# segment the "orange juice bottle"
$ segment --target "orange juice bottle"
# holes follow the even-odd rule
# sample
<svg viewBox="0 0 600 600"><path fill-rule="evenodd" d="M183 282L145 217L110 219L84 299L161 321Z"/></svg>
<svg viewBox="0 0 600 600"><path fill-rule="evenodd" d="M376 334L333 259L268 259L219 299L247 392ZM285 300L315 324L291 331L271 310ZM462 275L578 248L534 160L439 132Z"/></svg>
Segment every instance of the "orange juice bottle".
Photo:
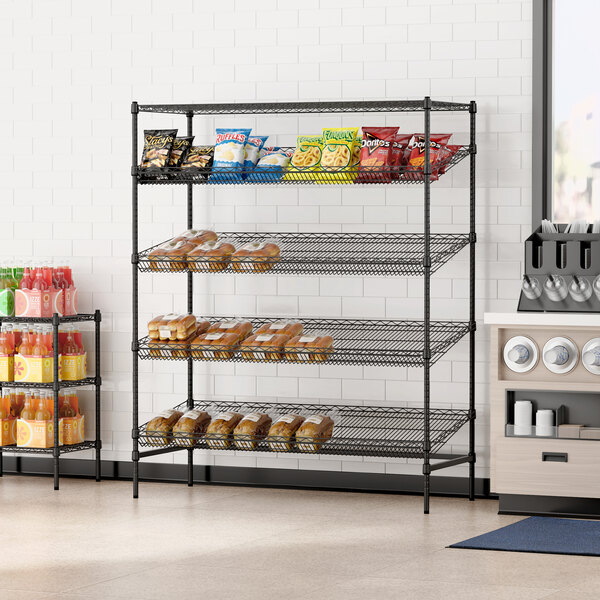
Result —
<svg viewBox="0 0 600 600"><path fill-rule="evenodd" d="M67 336L62 348L62 355L77 355L81 353L80 349L75 340L73 333L72 327L69 326L65 328L66 330Z"/></svg>
<svg viewBox="0 0 600 600"><path fill-rule="evenodd" d="M68 418L75 417L76 413L74 408L71 403L71 398L74 392L66 392L64 396L63 402L58 415L62 418Z"/></svg>
<svg viewBox="0 0 600 600"><path fill-rule="evenodd" d="M12 390L11 388L3 388L3 393L2 400L0 403L0 419L7 419L10 415L10 401Z"/></svg>
<svg viewBox="0 0 600 600"><path fill-rule="evenodd" d="M37 327L35 334L35 341L32 350L32 355L36 357L42 357L46 356L48 351L46 346L45 346L41 327Z"/></svg>
<svg viewBox="0 0 600 600"><path fill-rule="evenodd" d="M53 331L52 326L48 325L43 332L43 337L44 343L47 349L47 356L53 356Z"/></svg>
<svg viewBox="0 0 600 600"><path fill-rule="evenodd" d="M24 406L21 412L20 418L26 420L35 420L36 412L34 402L34 398L32 392L34 390L29 390L25 395Z"/></svg>
<svg viewBox="0 0 600 600"><path fill-rule="evenodd" d="M50 411L46 408L46 400L47 396L45 391L41 391L40 394L37 407L37 410L35 414L35 420L43 421L47 421L51 419L51 415Z"/></svg>
<svg viewBox="0 0 600 600"><path fill-rule="evenodd" d="M21 417L21 414L24 407L25 399L25 391L20 388L13 388L13 393L11 396L11 412L14 417L19 418Z"/></svg>
<svg viewBox="0 0 600 600"><path fill-rule="evenodd" d="M0 330L0 355L7 356L12 356L14 353L14 346L11 345L6 329L7 326L3 325Z"/></svg>

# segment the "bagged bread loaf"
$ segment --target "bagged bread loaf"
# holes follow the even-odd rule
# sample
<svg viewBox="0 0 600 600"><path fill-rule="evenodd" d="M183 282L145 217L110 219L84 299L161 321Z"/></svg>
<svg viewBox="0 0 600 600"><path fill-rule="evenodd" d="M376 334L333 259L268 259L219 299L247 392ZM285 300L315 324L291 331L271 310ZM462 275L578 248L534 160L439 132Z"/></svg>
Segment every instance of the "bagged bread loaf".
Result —
<svg viewBox="0 0 600 600"><path fill-rule="evenodd" d="M198 272L219 272L225 270L231 262L231 257L235 251L235 247L230 243L222 241L209 241L198 246L188 254L188 268L193 271Z"/></svg>
<svg viewBox="0 0 600 600"><path fill-rule="evenodd" d="M245 339L240 345L240 349L244 358L251 361L259 361L263 360L270 361L274 361L281 360L283 356L283 350L286 343L290 339L290 335L271 333L255 334Z"/></svg>
<svg viewBox="0 0 600 600"><path fill-rule="evenodd" d="M285 348L285 359L296 362L316 362L325 361L333 351L333 338L328 335L314 334L316 335L309 335L295 336L286 343Z"/></svg>
<svg viewBox="0 0 600 600"><path fill-rule="evenodd" d="M301 335L303 330L303 324L296 320L282 320L274 322L268 323L261 326L256 330L255 334L283 334L288 335L291 337Z"/></svg>
<svg viewBox="0 0 600 600"><path fill-rule="evenodd" d="M293 445L295 434L298 429L305 419L301 415L287 414L281 417L270 427L267 438L270 449L274 451L285 452L291 450Z"/></svg>
<svg viewBox="0 0 600 600"><path fill-rule="evenodd" d="M273 420L266 414L257 412L253 412L245 416L239 423L234 430L234 438L236 447L243 450L254 450L257 446L260 440L265 439Z"/></svg>
<svg viewBox="0 0 600 600"><path fill-rule="evenodd" d="M183 414L182 412L173 409L169 409L164 411L150 421L145 429L148 434L153 434L147 437L148 444L154 446L160 446L168 444L172 438L171 434L173 427Z"/></svg>
<svg viewBox="0 0 600 600"><path fill-rule="evenodd" d="M188 411L182 415L173 428L173 439L176 444L182 446L193 446L197 444L199 440L198 438L204 434L211 420L210 415L204 411L194 409Z"/></svg>
<svg viewBox="0 0 600 600"><path fill-rule="evenodd" d="M213 418L206 431L206 439L209 447L215 449L227 449L231 444L234 429L243 418L242 414L231 411L227 411L218 414Z"/></svg>
<svg viewBox="0 0 600 600"><path fill-rule="evenodd" d="M231 260L233 270L242 273L246 272L255 273L265 272L271 269L280 259L280 248L276 243L266 242L253 242L246 244L234 253Z"/></svg>
<svg viewBox="0 0 600 600"><path fill-rule="evenodd" d="M334 425L334 421L329 417L325 415L312 415L305 419L305 420L296 432L296 439L297 445L300 451L313 453L318 452L324 443L332 437Z"/></svg>

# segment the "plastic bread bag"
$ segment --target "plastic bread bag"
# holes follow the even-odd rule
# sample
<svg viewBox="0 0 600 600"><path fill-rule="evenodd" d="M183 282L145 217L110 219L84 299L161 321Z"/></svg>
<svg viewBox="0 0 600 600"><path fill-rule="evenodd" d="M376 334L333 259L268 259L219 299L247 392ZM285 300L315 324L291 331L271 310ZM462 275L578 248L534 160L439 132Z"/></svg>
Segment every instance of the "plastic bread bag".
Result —
<svg viewBox="0 0 600 600"><path fill-rule="evenodd" d="M144 147L140 167L143 169L160 169L167 166L177 132L177 129L169 130L144 130Z"/></svg>
<svg viewBox="0 0 600 600"><path fill-rule="evenodd" d="M193 142L194 136L186 136L184 137L176 137L174 141L168 163L168 167L180 167L188 154Z"/></svg>
<svg viewBox="0 0 600 600"><path fill-rule="evenodd" d="M283 175L289 164L293 150L286 150L274 146L272 150L267 150L262 158L260 158L253 172L247 177L247 181L258 183L265 183L278 181Z"/></svg>
<svg viewBox="0 0 600 600"><path fill-rule="evenodd" d="M351 172L352 166L352 152L358 130L357 126L356 128L329 128L323 129L323 148L321 156L321 166L319 177L322 183L346 183L352 180Z"/></svg>
<svg viewBox="0 0 600 600"><path fill-rule="evenodd" d="M287 180L311 180L313 176L309 173L319 168L323 143L323 139L322 135L316 136L310 136L302 135L297 137L297 145L290 160L290 165L284 179Z"/></svg>
<svg viewBox="0 0 600 600"><path fill-rule="evenodd" d="M238 183L242 181L242 173L244 165L245 155L244 148L252 129L228 128L217 128L213 162L211 174L209 178L212 183Z"/></svg>
<svg viewBox="0 0 600 600"><path fill-rule="evenodd" d="M199 180L206 180L211 168L214 155L214 146L191 146L187 155L181 165L181 169L193 174L194 179Z"/></svg>
<svg viewBox="0 0 600 600"><path fill-rule="evenodd" d="M244 148L244 154L243 177L246 179L258 163L260 152L269 136L249 136Z"/></svg>
<svg viewBox="0 0 600 600"><path fill-rule="evenodd" d="M398 127L364 127L361 148L361 153L359 171L356 181L358 183L366 183L370 182L379 183L391 182L391 174L392 152L394 142L398 131Z"/></svg>
<svg viewBox="0 0 600 600"><path fill-rule="evenodd" d="M255 273L260 272L265 272L273 268L280 260L281 249L277 240L272 238L263 240L250 242L245 244L235 251L231 259L232 269L237 272L251 272Z"/></svg>

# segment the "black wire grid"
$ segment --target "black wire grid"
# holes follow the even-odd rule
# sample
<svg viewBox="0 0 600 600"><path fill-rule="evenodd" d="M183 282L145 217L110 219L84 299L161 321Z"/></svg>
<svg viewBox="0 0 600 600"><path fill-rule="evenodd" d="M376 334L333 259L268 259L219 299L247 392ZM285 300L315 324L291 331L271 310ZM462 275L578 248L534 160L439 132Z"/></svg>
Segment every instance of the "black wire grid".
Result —
<svg viewBox="0 0 600 600"><path fill-rule="evenodd" d="M5 452L9 452L21 454L48 454L52 455L54 452L54 447L42 448L10 446L1 446L0 451ZM58 453L61 454L69 453L89 449L96 449L96 441L86 441L76 444L58 446Z"/></svg>
<svg viewBox="0 0 600 600"><path fill-rule="evenodd" d="M95 385L99 383L96 377L87 377L83 379L71 381L65 380L60 380L58 383L58 387L62 389L65 388L71 388ZM53 389L55 383L51 382L44 383L30 382L6 382L1 382L2 387L30 388L43 389Z"/></svg>
<svg viewBox="0 0 600 600"><path fill-rule="evenodd" d="M234 272L256 274L265 273L280 274L337 275L414 276L423 274L423 234L403 233L303 233L225 232L219 234L219 239L232 244L237 248L249 242L267 240L275 242L280 248L280 258L244 259L244 270ZM138 257L138 268L140 272L181 272L234 273L229 263L223 263L221 258L191 257L182 259L178 257L171 259L167 256L149 257L150 253L158 248L163 242L141 252ZM469 243L469 234L431 234L431 271L435 272Z"/></svg>
<svg viewBox="0 0 600 600"><path fill-rule="evenodd" d="M292 413L306 417L317 414L330 416L334 422L333 436L328 440L305 440L300 444L282 437L273 437L269 440L245 435L238 446L233 438L213 437L224 450L272 452L269 441L276 443L278 450L290 446L289 452L302 454L311 453L334 455L412 458L422 458L424 450L423 409L417 408L267 403L257 402L247 403L215 401L194 402L194 408L208 412L212 416L225 411L232 411L244 414L259 412L268 414L274 421L285 414ZM430 409L431 429L431 453L438 452L448 441L469 419L467 409ZM139 442L142 447L171 447L174 451L191 447L212 449L205 435L148 431L146 423L140 427ZM188 407L186 401L175 408L185 413Z"/></svg>
<svg viewBox="0 0 600 600"><path fill-rule="evenodd" d="M302 319L305 335L320 333L333 336L333 349L315 348L305 351L294 349L294 359L283 358L278 362L310 364L400 366L418 367L423 365L424 328L423 321L327 319ZM197 360L227 362L272 362L273 348L263 352L253 349L254 360L249 360L243 356L240 347L212 345L201 350L195 350L193 345L182 343L151 344L148 336L139 340L139 359L186 360L190 358ZM431 363L435 363L455 344L470 331L468 323L453 321L433 321L431 325ZM255 328L278 320L278 318L252 317L251 322ZM197 317L212 322L232 319L233 317L214 317Z"/></svg>
<svg viewBox="0 0 600 600"><path fill-rule="evenodd" d="M218 184L246 185L267 184L287 185L320 184L406 184L423 183L424 177L422 169L410 166L399 167L369 167L368 173L359 170L335 172L320 169L304 172L272 169L250 170L238 170L234 167L220 167L218 171ZM136 172L140 184L213 184L211 177L212 167L185 169L171 167L143 169L138 167ZM455 154L436 163L432 168L441 173L446 172L471 154L470 146L462 146ZM282 148L293 153L294 148Z"/></svg>

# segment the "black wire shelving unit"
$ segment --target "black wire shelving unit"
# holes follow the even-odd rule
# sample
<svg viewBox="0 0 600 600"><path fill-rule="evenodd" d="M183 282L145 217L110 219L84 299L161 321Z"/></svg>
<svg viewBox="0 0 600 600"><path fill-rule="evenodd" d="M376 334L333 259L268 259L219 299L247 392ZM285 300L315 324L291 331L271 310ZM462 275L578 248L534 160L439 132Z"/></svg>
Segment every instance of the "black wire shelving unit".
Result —
<svg viewBox="0 0 600 600"><path fill-rule="evenodd" d="M188 485L193 485L193 450L211 447L206 438L181 435L167 439L146 430L146 424L139 425L139 360L182 360L187 362L187 400L177 407L183 410L194 408L268 412L271 416L287 412L332 414L336 423L333 437L318 446L318 454L415 458L423 461L424 491L424 512L429 513L431 474L437 470L465 463L469 465L469 499L474 501L475 431L475 207L476 103L439 102L427 98L413 101L380 100L376 101L334 102L142 105L132 102L132 159L133 395L133 496L139 497L139 461L157 454L188 450ZM307 331L326 331L334 337L334 348L317 361L309 354L298 354L292 361L284 356L277 362L349 365L411 366L424 369L423 407L415 408L256 403L194 399L193 371L196 360L250 362L236 349L227 348L229 354L204 357L184 344L151 344L147 337L139 338L139 273L185 273L187 278L187 311L193 313L193 273L232 273L231 268L216 271L209 259L187 259L176 264L169 257L149 256L160 244L139 250L139 188L146 185L185 185L187 189L187 228L193 228L193 190L195 185L340 185L423 185L424 233L306 233L220 232L219 238L237 245L259 238L277 241L282 255L271 262L261 261L252 274L298 274L344 276L422 276L424 293L423 320L301 319ZM355 113L389 113L422 112L425 140L425 166L422 171L381 169L370 173L368 182L357 184L352 176L340 181L339 175L317 170L293 179L267 172L245 180L236 173L223 176L218 184L210 180L210 169L143 171L138 166L138 120L140 112L186 116L186 135L193 135L193 116ZM469 161L469 228L464 234L431 233L431 183L468 157ZM434 321L431 317L431 276L466 246L469 250L469 291L468 318L464 321ZM469 337L468 409L431 408L430 368L464 336ZM461 146L455 154L432 172L429 146L432 112L463 112L469 114L469 144ZM468 452L464 454L440 454L440 450L464 425L468 426ZM270 452L267 442L256 439L253 451ZM254 362L268 362L273 355L254 354ZM254 326L273 319L251 317ZM240 451L233 442L224 452ZM296 445L289 452L302 452Z"/></svg>
<svg viewBox="0 0 600 600"><path fill-rule="evenodd" d="M0 397L3 387L14 388L25 388L48 389L53 391L54 399L54 441L53 446L46 448L41 448L10 446L0 446L0 477L3 473L3 453L26 454L39 454L52 455L53 460L54 490L58 490L60 477L59 460L61 455L68 454L78 451L91 449L95 450L95 475L96 481L101 481L101 451L102 447L101 436L101 353L100 334L101 312L97 309L94 313L63 316L56 314L48 318L20 317L0 317L0 326L4 323L38 323L51 324L53 328L54 366L53 381L48 383L22 382L6 382L0 381ZM60 380L58 355L59 341L59 327L64 323L94 322L95 375L80 380L70 381ZM93 386L95 390L95 439L72 445L59 445L59 393L61 389L81 387Z"/></svg>

